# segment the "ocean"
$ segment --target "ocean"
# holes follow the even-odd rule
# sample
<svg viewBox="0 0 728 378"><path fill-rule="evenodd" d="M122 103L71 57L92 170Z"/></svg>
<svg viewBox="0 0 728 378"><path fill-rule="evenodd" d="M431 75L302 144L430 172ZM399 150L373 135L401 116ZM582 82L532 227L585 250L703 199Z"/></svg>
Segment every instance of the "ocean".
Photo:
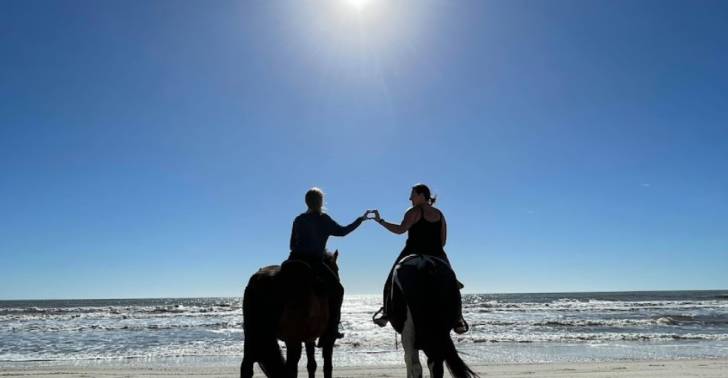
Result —
<svg viewBox="0 0 728 378"><path fill-rule="evenodd" d="M658 292L553 293L545 294L465 294L463 311L472 331L462 336L452 334L461 355L466 362L555 362L728 357L728 291L666 291ZM243 343L241 298L171 298L163 299L65 300L41 301L0 301L0 367L47 365L237 365L241 362ZM371 316L380 306L379 296L347 296L343 305L342 330L347 336L337 342L334 354L335 366L359 366L403 363L403 352L391 327L379 328L371 322Z"/></svg>

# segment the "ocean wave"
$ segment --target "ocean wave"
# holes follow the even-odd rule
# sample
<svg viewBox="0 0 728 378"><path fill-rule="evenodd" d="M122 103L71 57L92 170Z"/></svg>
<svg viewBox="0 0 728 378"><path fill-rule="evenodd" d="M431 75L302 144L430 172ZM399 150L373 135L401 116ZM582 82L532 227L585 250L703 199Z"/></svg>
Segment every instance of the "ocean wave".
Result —
<svg viewBox="0 0 728 378"><path fill-rule="evenodd" d="M453 335L453 341L461 345L488 343L510 343L514 344L531 343L552 343L556 344L573 343L584 343L588 342L599 343L632 342L698 341L716 341L721 342L728 341L728 334L678 333L634 332L629 333L615 332L597 332L593 333L579 332L535 332L521 333L513 332L491 333L486 334L472 331L464 335ZM380 337L378 338L356 339L345 338L337 341L337 345L355 348L375 348L394 343L390 337Z"/></svg>
<svg viewBox="0 0 728 378"><path fill-rule="evenodd" d="M51 352L19 351L12 353L0 354L0 362L58 361L106 360L111 359L144 359L166 357L238 356L242 354L243 343L238 341L225 341L227 342L205 343L203 348L193 348L186 344L172 343L162 346L153 347L145 350L131 349L113 349L104 348L80 351Z"/></svg>
<svg viewBox="0 0 728 378"><path fill-rule="evenodd" d="M645 341L686 340L723 341L728 341L728 334L684 334L662 333L611 333L601 332L599 333L581 333L551 334L541 333L517 335L512 334L492 335L485 337L457 337L458 342L475 343L523 343L546 342L604 342L627 341Z"/></svg>
<svg viewBox="0 0 728 378"><path fill-rule="evenodd" d="M21 332L54 332L95 330L100 331L109 331L130 330L128 331L179 329L191 328L210 329L242 328L242 317L219 320L216 316L212 322L204 321L211 318L199 317L189 319L185 322L167 321L156 323L150 323L155 318L139 318L137 323L110 321L95 321L95 319L72 318L66 319L58 319L54 322L34 321L29 321L0 324L0 331ZM551 328L594 328L598 327L619 328L642 328L656 326L666 326L705 325L718 327L728 325L728 319L716 320L704 320L698 321L699 317L686 315L657 315L647 319L585 319L581 318L561 319L477 319L470 322L471 327L501 327L524 328L540 327Z"/></svg>
<svg viewBox="0 0 728 378"><path fill-rule="evenodd" d="M238 317L242 318L242 314L237 312L214 312L216 313L174 314L167 313L159 314L121 313L74 314L57 314L35 315L16 315L0 317L0 329L3 323L12 322L57 322L81 320L95 321L136 320L148 319L153 320L159 319L171 321L179 321L185 319L232 317Z"/></svg>
<svg viewBox="0 0 728 378"><path fill-rule="evenodd" d="M659 325L658 319L556 319L534 320L505 320L495 319L493 320L480 320L472 322L470 326L487 326L510 327L639 327Z"/></svg>
<svg viewBox="0 0 728 378"><path fill-rule="evenodd" d="M189 307L181 306L149 306L147 307L114 307L110 308L88 307L66 308L8 308L0 309L0 321L6 320L41 319L45 320L64 319L83 317L110 318L119 318L123 319L132 318L143 318L159 316L204 316L208 315L213 316L218 316L234 314L243 314L240 309L230 306Z"/></svg>
<svg viewBox="0 0 728 378"><path fill-rule="evenodd" d="M605 312L633 312L645 310L679 310L716 309L728 309L728 301L715 300L703 301L652 301L638 302L616 301L559 299L551 302L507 302L495 301L464 303L462 307L468 311L484 313L493 312Z"/></svg>
<svg viewBox="0 0 728 378"><path fill-rule="evenodd" d="M722 327L728 325L728 314L720 314L714 313L712 314L670 314L653 316L652 319L656 320L659 325L698 325L712 327Z"/></svg>
<svg viewBox="0 0 728 378"><path fill-rule="evenodd" d="M654 315L644 319L614 319L592 318L576 318L538 319L487 319L479 318L471 323L472 326L491 326L514 327L638 327L661 326L683 326L688 325L721 327L722 326L728 325L728 314L722 315L669 314Z"/></svg>
<svg viewBox="0 0 728 378"><path fill-rule="evenodd" d="M33 323L7 326L0 328L0 330L11 332L70 332L93 331L145 331L162 330L183 329L198 328L207 330L242 329L243 322L216 322L212 323L184 324L166 323L168 324L120 324L116 323L110 324L37 324Z"/></svg>

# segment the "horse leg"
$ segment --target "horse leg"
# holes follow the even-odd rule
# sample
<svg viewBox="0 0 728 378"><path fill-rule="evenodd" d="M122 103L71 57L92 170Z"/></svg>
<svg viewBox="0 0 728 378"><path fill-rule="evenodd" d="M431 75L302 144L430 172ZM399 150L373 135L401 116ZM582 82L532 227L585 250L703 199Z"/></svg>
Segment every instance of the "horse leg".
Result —
<svg viewBox="0 0 728 378"><path fill-rule="evenodd" d="M243 358L240 369L240 377L243 378L252 378L253 376L253 367L254 363L253 362L246 354Z"/></svg>
<svg viewBox="0 0 728 378"><path fill-rule="evenodd" d="M315 374L317 367L315 356L315 346L314 342L305 342L305 346L307 358L307 369L309 374L309 378L315 378Z"/></svg>
<svg viewBox="0 0 728 378"><path fill-rule="evenodd" d="M443 378L444 376L444 361L440 360L436 360L429 358L428 359L428 367L430 371L430 377L433 378Z"/></svg>
<svg viewBox="0 0 728 378"><path fill-rule="evenodd" d="M419 351L414 347L415 343L415 326L408 306L407 311L407 316L402 333L402 341L405 357L405 361L407 368L407 378L422 378L423 370L419 358Z"/></svg>
<svg viewBox="0 0 728 378"><path fill-rule="evenodd" d="M302 352L302 346L301 342L294 342L292 343L286 343L287 352L286 367L286 376L289 378L297 378L298 366Z"/></svg>
<svg viewBox="0 0 728 378"><path fill-rule="evenodd" d="M332 363L334 343L333 339L332 341L327 341L322 347L322 356L324 361L324 365L323 372L324 378L332 378L333 365Z"/></svg>

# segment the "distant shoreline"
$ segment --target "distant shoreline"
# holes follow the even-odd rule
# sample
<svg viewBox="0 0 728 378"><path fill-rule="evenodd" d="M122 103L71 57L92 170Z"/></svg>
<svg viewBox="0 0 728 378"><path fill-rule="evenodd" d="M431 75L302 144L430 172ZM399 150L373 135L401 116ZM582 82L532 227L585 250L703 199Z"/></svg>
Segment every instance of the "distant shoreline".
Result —
<svg viewBox="0 0 728 378"><path fill-rule="evenodd" d="M624 291L620 290L612 291L573 291L567 292L563 291L551 292L513 292L491 293L479 293L463 291L463 295L548 295L571 294L619 294L644 293L693 292L725 292L727 300L728 298L728 288L726 289L688 289L666 290L628 290ZM53 302L76 301L110 301L157 300L173 300L196 299L217 298L221 299L230 298L242 298L242 293L238 296L193 296L171 297L147 297L109 298L74 298L52 299L0 299L0 304L4 302ZM345 294L345 297L356 297L381 296L381 292L371 294Z"/></svg>

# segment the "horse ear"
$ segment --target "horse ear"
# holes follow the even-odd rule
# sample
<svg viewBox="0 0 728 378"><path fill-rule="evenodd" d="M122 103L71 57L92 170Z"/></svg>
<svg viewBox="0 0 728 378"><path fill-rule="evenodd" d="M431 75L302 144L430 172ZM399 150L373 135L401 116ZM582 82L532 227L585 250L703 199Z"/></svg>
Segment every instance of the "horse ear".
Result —
<svg viewBox="0 0 728 378"><path fill-rule="evenodd" d="M336 249L333 255L335 262L338 258L338 254L339 255L338 249Z"/></svg>

